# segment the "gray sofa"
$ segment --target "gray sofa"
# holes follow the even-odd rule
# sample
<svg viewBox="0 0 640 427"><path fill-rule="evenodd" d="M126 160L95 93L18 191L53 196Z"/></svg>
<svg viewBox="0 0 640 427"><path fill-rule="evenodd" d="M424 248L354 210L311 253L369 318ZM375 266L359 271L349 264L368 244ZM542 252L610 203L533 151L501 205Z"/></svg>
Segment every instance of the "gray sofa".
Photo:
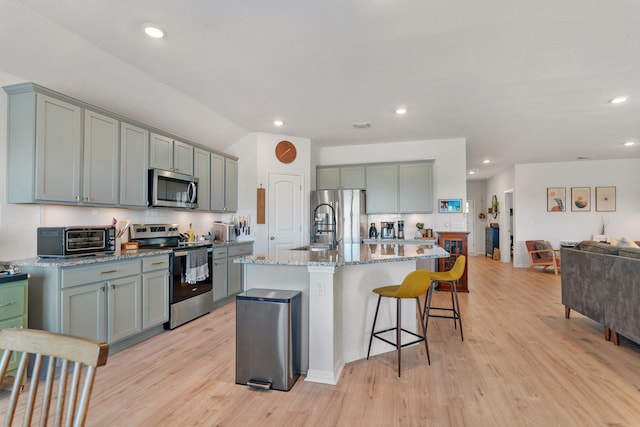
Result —
<svg viewBox="0 0 640 427"><path fill-rule="evenodd" d="M611 340L618 345L618 334L640 344L640 249L616 246L590 241L583 241L574 248L561 248L561 255L563 268L561 281L562 285L562 303L565 307L565 317L569 318L572 309L603 325L605 339Z"/></svg>

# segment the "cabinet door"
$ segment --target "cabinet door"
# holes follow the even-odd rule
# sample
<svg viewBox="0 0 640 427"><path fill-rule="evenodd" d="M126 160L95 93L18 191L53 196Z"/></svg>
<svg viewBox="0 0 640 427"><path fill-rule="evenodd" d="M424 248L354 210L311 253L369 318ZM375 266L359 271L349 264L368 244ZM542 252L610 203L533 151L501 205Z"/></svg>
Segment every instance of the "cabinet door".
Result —
<svg viewBox="0 0 640 427"><path fill-rule="evenodd" d="M148 206L148 180L149 158L149 132L146 130L127 123L121 123L120 158L120 205L143 207Z"/></svg>
<svg viewBox="0 0 640 427"><path fill-rule="evenodd" d="M41 201L68 202L80 202L82 128L81 123L81 108L45 95L37 94L36 142L36 179L35 198Z"/></svg>
<svg viewBox="0 0 640 427"><path fill-rule="evenodd" d="M318 167L316 170L316 189L338 189L340 185L340 171L338 167Z"/></svg>
<svg viewBox="0 0 640 427"><path fill-rule="evenodd" d="M141 324L141 287L140 276L136 275L119 279L112 280L108 282L108 343L117 341L139 333L142 329Z"/></svg>
<svg viewBox="0 0 640 427"><path fill-rule="evenodd" d="M225 158L225 211L236 212L238 207L238 165L236 160L228 158Z"/></svg>
<svg viewBox="0 0 640 427"><path fill-rule="evenodd" d="M221 259L213 260L213 300L217 301L227 297L229 295L227 287L227 257Z"/></svg>
<svg viewBox="0 0 640 427"><path fill-rule="evenodd" d="M350 189L366 189L365 174L365 166L344 166L340 168L340 184L341 188Z"/></svg>
<svg viewBox="0 0 640 427"><path fill-rule="evenodd" d="M393 164L384 164L380 165L370 165L366 167L367 196L366 197L367 214L388 213L393 213L397 212L397 191L398 185L397 170L397 165Z"/></svg>
<svg viewBox="0 0 640 427"><path fill-rule="evenodd" d="M398 168L399 184L399 212L404 213L432 213L433 209L432 184L432 163L417 163L399 164Z"/></svg>
<svg viewBox="0 0 640 427"><path fill-rule="evenodd" d="M243 273L242 264L233 262L239 257L229 257L227 262L228 274L228 294L233 295L242 292L242 285Z"/></svg>
<svg viewBox="0 0 640 427"><path fill-rule="evenodd" d="M103 341L107 341L106 330L106 282L101 282L87 285L74 287L62 290L61 295L61 333L91 338Z"/></svg>
<svg viewBox="0 0 640 427"><path fill-rule="evenodd" d="M224 193L225 191L225 158L222 156L211 152L211 188L210 203L212 211L224 211L225 205Z"/></svg>
<svg viewBox="0 0 640 427"><path fill-rule="evenodd" d="M142 299L142 330L167 322L169 318L169 274L167 270L159 270L143 274Z"/></svg>
<svg viewBox="0 0 640 427"><path fill-rule="evenodd" d="M84 136L83 203L116 205L118 201L119 179L119 120L88 110L84 110Z"/></svg>
<svg viewBox="0 0 640 427"><path fill-rule="evenodd" d="M173 140L164 136L153 133L150 133L150 161L149 163L151 168L156 168L171 171L173 171L173 157L174 153L173 148Z"/></svg>
<svg viewBox="0 0 640 427"><path fill-rule="evenodd" d="M210 211L210 198L211 188L210 184L211 178L210 170L211 166L210 161L210 152L196 148L194 152L194 176L198 178L198 210L206 211Z"/></svg>
<svg viewBox="0 0 640 427"><path fill-rule="evenodd" d="M194 147L190 145L183 142L178 141L174 141L174 161L173 170L176 172L188 175L194 175Z"/></svg>

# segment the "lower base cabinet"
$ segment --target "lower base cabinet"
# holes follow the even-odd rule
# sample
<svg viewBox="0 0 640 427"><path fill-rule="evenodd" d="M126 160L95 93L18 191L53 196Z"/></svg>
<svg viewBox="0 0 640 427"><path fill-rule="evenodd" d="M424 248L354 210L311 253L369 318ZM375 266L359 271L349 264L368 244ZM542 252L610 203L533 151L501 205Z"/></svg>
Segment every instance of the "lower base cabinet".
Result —
<svg viewBox="0 0 640 427"><path fill-rule="evenodd" d="M232 244L228 248L224 248L224 257L221 250L218 256L214 248L213 261L213 295L214 305L220 305L229 301L230 297L233 297L243 291L243 273L242 264L233 262L238 258L246 255L250 255L253 251L253 243Z"/></svg>
<svg viewBox="0 0 640 427"><path fill-rule="evenodd" d="M11 328L26 328L28 323L28 280L16 280L18 281L0 284L0 329ZM13 352L8 366L6 376L10 376L15 377L19 361L19 357L21 353Z"/></svg>

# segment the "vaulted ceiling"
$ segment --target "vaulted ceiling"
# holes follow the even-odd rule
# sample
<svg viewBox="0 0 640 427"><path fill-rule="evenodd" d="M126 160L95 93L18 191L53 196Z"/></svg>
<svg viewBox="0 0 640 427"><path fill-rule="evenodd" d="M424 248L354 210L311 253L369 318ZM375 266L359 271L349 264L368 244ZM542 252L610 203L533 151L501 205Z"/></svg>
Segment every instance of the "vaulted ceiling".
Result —
<svg viewBox="0 0 640 427"><path fill-rule="evenodd" d="M600 159L640 157L640 145L624 148L622 142L640 140L640 2L629 0L537 0L436 1L432 0L187 0L0 0L0 71L125 114L221 150L251 131L306 137L320 146L453 138L467 138L467 169L477 169L476 178L485 178L515 163L571 161L581 157ZM168 31L165 39L149 39L141 27L152 21ZM621 94L629 97L626 103L614 105L607 101ZM370 128L357 129L353 123L371 122ZM397 106L408 109L405 115L394 114ZM285 121L280 129L273 126L275 118Z"/></svg>

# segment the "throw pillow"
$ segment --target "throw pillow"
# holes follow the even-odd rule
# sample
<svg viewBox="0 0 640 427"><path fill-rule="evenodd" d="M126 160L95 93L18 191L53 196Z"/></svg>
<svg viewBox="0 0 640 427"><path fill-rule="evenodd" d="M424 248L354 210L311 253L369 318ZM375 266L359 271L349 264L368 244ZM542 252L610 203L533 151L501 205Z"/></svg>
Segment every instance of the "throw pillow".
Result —
<svg viewBox="0 0 640 427"><path fill-rule="evenodd" d="M551 250L553 249L551 243L547 241L539 241L534 243L534 246L536 250L543 250L547 249ZM546 252L539 252L537 253L539 258L543 258L552 257L553 253L548 251Z"/></svg>
<svg viewBox="0 0 640 427"><path fill-rule="evenodd" d="M639 248L640 246L639 246L632 240L627 237L622 237L618 243L617 244L618 247L622 247Z"/></svg>

